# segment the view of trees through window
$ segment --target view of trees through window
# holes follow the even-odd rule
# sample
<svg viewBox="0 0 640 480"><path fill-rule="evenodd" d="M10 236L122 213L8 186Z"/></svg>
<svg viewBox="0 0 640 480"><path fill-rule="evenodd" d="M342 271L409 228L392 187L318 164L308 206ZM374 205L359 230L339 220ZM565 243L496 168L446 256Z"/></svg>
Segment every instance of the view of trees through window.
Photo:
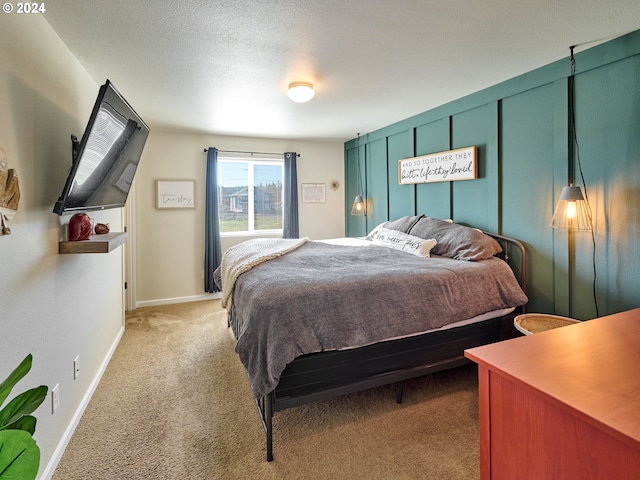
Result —
<svg viewBox="0 0 640 480"><path fill-rule="evenodd" d="M218 163L218 201L220 228L221 233L281 231L283 223L282 195L283 191L283 161L265 161L238 159L229 160L221 159Z"/></svg>

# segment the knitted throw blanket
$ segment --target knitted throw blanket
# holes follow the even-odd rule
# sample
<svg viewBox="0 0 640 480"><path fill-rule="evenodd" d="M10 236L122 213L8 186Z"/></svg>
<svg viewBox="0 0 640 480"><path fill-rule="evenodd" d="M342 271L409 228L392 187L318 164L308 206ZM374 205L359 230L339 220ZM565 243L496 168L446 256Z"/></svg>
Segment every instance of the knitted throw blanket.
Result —
<svg viewBox="0 0 640 480"><path fill-rule="evenodd" d="M296 249L306 243L309 239L305 237L300 239L261 238L249 240L231 247L224 254L221 262L222 300L221 304L223 308L231 308L233 300L232 295L236 280L243 273L264 262L278 257Z"/></svg>

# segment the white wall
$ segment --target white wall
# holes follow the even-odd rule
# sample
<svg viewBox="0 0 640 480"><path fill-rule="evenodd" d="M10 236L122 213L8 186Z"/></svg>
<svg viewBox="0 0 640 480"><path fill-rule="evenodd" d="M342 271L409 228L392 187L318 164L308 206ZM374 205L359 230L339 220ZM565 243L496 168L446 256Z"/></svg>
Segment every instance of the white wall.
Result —
<svg viewBox="0 0 640 480"><path fill-rule="evenodd" d="M38 420L35 438L41 450L40 473L45 478L49 476L100 373L123 329L122 248L107 254L75 255L58 255L58 242L62 237L68 218L52 214L52 208L63 186L71 161L70 134L82 135L100 86L91 79L46 22L41 15L0 14L0 145L6 152L10 168L17 169L21 191L18 213L11 223L12 235L0 236L0 381L29 353L33 353L34 361L31 373L17 385L12 396L36 385L60 386L60 407L52 415L50 396L34 413ZM95 220L109 223L114 232L122 228L122 211L118 209L91 215ZM73 381L73 358L80 354L81 372L78 380Z"/></svg>
<svg viewBox="0 0 640 480"><path fill-rule="evenodd" d="M325 203L299 203L299 218L300 236L315 239L334 238L344 236L344 145L339 142L326 142L235 137L154 131L153 127L136 175L135 198L135 213L136 263L135 282L137 306L192 300L206 297L203 286L204 230L204 204L206 160L204 149L211 146L224 150L271 152L295 151L301 155L297 160L299 197L302 183L327 183ZM159 179L182 179L195 180L196 210L156 210L155 205L155 182ZM224 238L222 251L248 237ZM335 192L327 186L333 180L339 180L340 186Z"/></svg>

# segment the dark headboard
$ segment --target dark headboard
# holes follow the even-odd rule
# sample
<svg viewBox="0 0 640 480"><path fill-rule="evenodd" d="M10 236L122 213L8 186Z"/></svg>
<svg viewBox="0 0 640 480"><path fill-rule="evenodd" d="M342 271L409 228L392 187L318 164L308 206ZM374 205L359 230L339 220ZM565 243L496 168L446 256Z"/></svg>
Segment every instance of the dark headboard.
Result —
<svg viewBox="0 0 640 480"><path fill-rule="evenodd" d="M501 246L503 251L499 254L497 256L507 262L513 270L524 293L527 294L527 254L523 243L513 238L489 232L483 232L495 239ZM526 310L526 305L522 307L524 313Z"/></svg>

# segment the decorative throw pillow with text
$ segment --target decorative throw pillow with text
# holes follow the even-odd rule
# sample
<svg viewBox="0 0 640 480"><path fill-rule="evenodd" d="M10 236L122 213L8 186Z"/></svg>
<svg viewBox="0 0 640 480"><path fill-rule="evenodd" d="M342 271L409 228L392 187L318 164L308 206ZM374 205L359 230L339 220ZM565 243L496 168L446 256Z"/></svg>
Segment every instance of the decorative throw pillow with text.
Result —
<svg viewBox="0 0 640 480"><path fill-rule="evenodd" d="M381 245L411 253L418 256L425 257L430 257L431 250L437 243L435 239L424 239L397 231L388 229L380 226L376 230L372 238L373 242Z"/></svg>

